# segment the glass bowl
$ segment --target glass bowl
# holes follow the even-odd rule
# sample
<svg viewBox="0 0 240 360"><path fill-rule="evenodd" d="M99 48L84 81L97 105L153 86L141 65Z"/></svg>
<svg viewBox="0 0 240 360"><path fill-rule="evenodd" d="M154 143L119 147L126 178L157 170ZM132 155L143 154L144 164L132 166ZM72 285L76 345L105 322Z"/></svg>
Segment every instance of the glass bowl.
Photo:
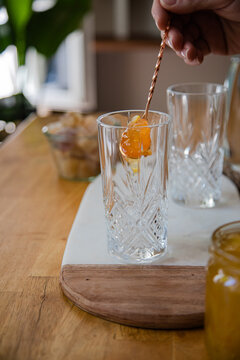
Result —
<svg viewBox="0 0 240 360"><path fill-rule="evenodd" d="M51 148L52 152L58 171L60 177L70 180L92 181L100 172L100 165L98 147L98 140L97 131L96 116L90 115L82 115L75 113L67 113L59 117L59 120L43 127L42 132L47 138Z"/></svg>

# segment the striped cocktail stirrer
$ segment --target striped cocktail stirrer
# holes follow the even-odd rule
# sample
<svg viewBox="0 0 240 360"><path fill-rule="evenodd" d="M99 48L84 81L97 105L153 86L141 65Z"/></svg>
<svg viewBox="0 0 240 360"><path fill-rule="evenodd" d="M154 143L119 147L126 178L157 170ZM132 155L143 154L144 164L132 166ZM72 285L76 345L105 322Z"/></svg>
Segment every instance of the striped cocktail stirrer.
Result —
<svg viewBox="0 0 240 360"><path fill-rule="evenodd" d="M149 90L147 103L145 109L144 113L142 117L142 118L146 119L148 118L148 114L150 103L152 99L153 94L157 78L160 67L161 62L163 55L164 49L166 45L166 41L168 36L168 33L170 25L170 20L169 20L161 43L160 48L155 67L154 72L152 79L151 85Z"/></svg>

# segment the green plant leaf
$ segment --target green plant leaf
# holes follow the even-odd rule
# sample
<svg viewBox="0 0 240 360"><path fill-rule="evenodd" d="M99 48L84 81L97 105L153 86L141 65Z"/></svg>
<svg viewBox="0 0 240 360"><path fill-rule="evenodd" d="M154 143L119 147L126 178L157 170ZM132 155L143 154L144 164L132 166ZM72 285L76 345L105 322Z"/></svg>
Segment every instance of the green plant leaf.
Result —
<svg viewBox="0 0 240 360"><path fill-rule="evenodd" d="M27 47L31 46L35 47L37 51L48 57L52 56L56 51L58 47L67 35L79 27L84 16L90 9L91 5L91 0L59 0L51 9L41 12L33 12L30 20L27 26Z"/></svg>
<svg viewBox="0 0 240 360"><path fill-rule="evenodd" d="M32 4L33 0L4 0L5 5L8 13L9 19L10 22L15 30L16 33L21 32L25 29L27 23L31 15L32 11Z"/></svg>
<svg viewBox="0 0 240 360"><path fill-rule="evenodd" d="M7 10L8 15L9 19L8 22L10 26L13 37L13 42L17 48L18 57L20 65L24 64L25 60L26 46L26 33L25 35L26 26L31 16L32 12L32 4L33 0L3 0L4 4Z"/></svg>

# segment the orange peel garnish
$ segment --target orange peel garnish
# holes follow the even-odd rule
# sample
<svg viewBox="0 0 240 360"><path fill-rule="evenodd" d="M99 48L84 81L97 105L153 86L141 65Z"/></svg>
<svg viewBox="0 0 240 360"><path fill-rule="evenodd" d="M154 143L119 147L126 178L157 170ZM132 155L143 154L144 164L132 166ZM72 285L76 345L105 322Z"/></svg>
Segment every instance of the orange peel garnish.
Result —
<svg viewBox="0 0 240 360"><path fill-rule="evenodd" d="M120 143L120 150L123 156L127 159L139 159L143 156L147 156L151 154L150 146L151 146L150 128L147 120L143 119L139 116L134 116L130 122L127 129L123 132Z"/></svg>

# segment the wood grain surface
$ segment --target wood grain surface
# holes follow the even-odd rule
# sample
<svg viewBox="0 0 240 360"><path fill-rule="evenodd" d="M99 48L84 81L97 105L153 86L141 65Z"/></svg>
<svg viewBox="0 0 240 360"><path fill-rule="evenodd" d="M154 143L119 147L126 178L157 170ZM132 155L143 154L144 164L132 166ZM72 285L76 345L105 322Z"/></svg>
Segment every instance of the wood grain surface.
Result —
<svg viewBox="0 0 240 360"><path fill-rule="evenodd" d="M99 316L105 319L132 326L148 328L173 329L193 328L203 326L204 319L205 291L205 268L201 266L190 266L118 265L66 265L62 268L60 280L63 291L68 298L73 301L75 305L91 313Z"/></svg>
<svg viewBox="0 0 240 360"><path fill-rule="evenodd" d="M45 119L28 120L19 131L0 148L0 255L0 360L52 359L61 360L121 360L143 359L160 360L207 360L204 342L204 331L200 329L184 331L150 330L124 326L98 318L79 309L64 296L59 285L59 274L66 241L80 202L86 188L86 183L65 181L58 178L46 139L41 133L41 127L45 124Z"/></svg>

